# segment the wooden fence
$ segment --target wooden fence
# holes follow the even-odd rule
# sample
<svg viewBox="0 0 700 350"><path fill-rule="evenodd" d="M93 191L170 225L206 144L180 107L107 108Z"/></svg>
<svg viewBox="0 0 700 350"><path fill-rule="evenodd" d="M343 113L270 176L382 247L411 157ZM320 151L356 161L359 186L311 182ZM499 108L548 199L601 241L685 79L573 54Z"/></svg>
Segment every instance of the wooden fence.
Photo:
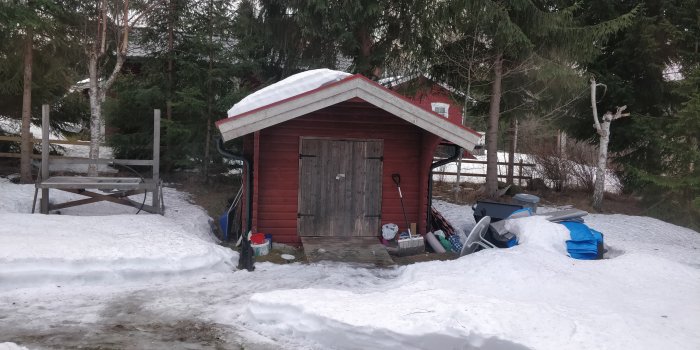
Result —
<svg viewBox="0 0 700 350"><path fill-rule="evenodd" d="M522 185L522 180L528 181L532 180L532 175L524 175L523 170L525 168L530 168L535 166L535 164L529 163L524 163L522 159L518 162L514 162L513 167L513 179L518 181L518 185ZM508 175L501 172L501 166L505 166L506 171L509 164L508 162L497 162L498 174L498 178L508 178ZM462 172L458 175L465 177L486 177L485 173ZM486 165L487 161L474 160L468 159L464 159L460 162L463 164L475 164ZM433 175L441 175L456 176L458 172L433 171ZM445 159L443 158L434 158L434 161Z"/></svg>
<svg viewBox="0 0 700 350"><path fill-rule="evenodd" d="M49 144L76 145L85 146L89 146L89 141L79 141L57 140L49 140ZM15 142L21 142L21 137L17 136L6 136L0 135L0 141ZM0 158L21 158L20 153L6 152L0 152ZM57 155L52 155L49 159L55 159L59 158L64 159L86 159L83 157L69 157ZM31 143L31 149L33 149L34 144L41 144L42 140L36 138L32 138ZM41 154L33 154L30 156L34 159L41 159Z"/></svg>

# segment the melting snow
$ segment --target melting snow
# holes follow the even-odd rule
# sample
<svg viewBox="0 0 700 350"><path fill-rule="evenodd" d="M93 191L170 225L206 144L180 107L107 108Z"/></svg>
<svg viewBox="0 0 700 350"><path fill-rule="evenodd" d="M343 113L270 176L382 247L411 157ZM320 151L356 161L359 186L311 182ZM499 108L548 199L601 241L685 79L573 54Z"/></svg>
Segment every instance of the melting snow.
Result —
<svg viewBox="0 0 700 350"><path fill-rule="evenodd" d="M352 75L344 72L327 69L316 69L299 73L282 80L257 91L247 96L228 110L228 117L232 117L294 96L310 91L330 83L339 81Z"/></svg>
<svg viewBox="0 0 700 350"><path fill-rule="evenodd" d="M611 252L609 259L594 261L571 260L559 248L561 233L555 225L532 219L512 223L522 236L522 244L510 249L489 249L451 261L436 261L389 269L366 268L341 264L256 264L255 272L233 271L229 261L237 256L215 245L209 233L208 218L202 209L188 203L186 195L169 188L165 191L166 217L146 214L125 216L134 209L103 203L67 209L60 215L30 215L33 185L14 185L0 178L0 286L0 343L0 349L86 347L159 348L215 346L211 343L183 343L186 334L176 325L191 322L215 327L218 345L258 349L623 349L700 349L700 233L650 218L619 215L588 215L585 222L604 233ZM468 231L474 224L470 207L435 201L435 205L458 230ZM54 271L71 272L72 280L56 275ZM164 343L164 334L177 334L170 343ZM19 275L36 277L19 283ZM101 279L88 278L98 272Z"/></svg>

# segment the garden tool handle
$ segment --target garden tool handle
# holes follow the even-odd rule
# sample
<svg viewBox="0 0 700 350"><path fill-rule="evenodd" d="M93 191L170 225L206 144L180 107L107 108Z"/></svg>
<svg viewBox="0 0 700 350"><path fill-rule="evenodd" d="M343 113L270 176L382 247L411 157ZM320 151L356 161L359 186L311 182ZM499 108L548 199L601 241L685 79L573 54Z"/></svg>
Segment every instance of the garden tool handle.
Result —
<svg viewBox="0 0 700 350"><path fill-rule="evenodd" d="M395 173L391 175L392 177L393 182L399 187L400 185L400 174L396 173Z"/></svg>

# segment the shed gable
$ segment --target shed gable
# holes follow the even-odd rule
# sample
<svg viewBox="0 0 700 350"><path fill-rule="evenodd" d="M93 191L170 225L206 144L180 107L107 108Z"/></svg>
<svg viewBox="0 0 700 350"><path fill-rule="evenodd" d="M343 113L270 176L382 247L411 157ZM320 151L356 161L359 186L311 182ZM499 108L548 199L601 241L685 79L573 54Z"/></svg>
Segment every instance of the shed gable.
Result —
<svg viewBox="0 0 700 350"><path fill-rule="evenodd" d="M441 116L422 108L400 95L383 87L359 74L336 82L268 105L239 115L219 121L217 125L225 141L233 139L304 115L342 102L357 98L369 103L429 132L445 139L471 151L479 140L479 135L471 129L456 126Z"/></svg>

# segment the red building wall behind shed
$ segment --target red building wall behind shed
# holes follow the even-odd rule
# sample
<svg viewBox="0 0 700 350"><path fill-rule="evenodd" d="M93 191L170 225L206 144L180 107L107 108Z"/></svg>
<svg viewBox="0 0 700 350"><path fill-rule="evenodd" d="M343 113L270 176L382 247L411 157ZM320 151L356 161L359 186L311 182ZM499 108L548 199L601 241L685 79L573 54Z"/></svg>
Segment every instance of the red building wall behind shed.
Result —
<svg viewBox="0 0 700 350"><path fill-rule="evenodd" d="M297 229L299 159L299 140L301 136L358 139L384 139L384 156L382 176L382 224L392 222L398 224L402 230L406 229L397 189L391 178L392 173L401 173L401 184L408 221L418 223L419 232L424 232L427 194L427 171L438 139L419 128L365 102L344 102L274 126L260 130L255 177L257 192L253 194L253 226L257 231L272 234L274 242L300 244ZM251 148L253 142L248 141L244 145Z"/></svg>
<svg viewBox="0 0 700 350"><path fill-rule="evenodd" d="M448 114L448 120L454 124L458 125L462 125L462 105L458 103L451 97L452 93L448 90L431 80L424 77L420 77L398 85L391 89L394 90L410 99L416 104L427 110L432 111L432 103L445 103L449 105Z"/></svg>

